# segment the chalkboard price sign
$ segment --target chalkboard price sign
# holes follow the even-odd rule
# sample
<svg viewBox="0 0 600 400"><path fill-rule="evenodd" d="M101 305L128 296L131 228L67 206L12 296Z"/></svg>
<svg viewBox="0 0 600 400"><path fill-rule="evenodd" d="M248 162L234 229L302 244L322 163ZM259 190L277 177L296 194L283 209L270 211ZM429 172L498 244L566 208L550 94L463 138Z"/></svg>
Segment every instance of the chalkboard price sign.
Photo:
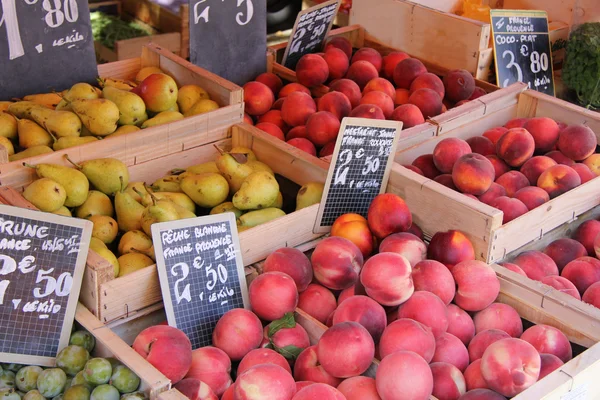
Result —
<svg viewBox="0 0 600 400"><path fill-rule="evenodd" d="M240 85L252 80L258 75L266 71L267 34L266 29L266 0L190 0L189 9L190 53L190 61L194 64L206 69L228 80Z"/></svg>
<svg viewBox="0 0 600 400"><path fill-rule="evenodd" d="M234 308L248 307L249 303L243 264L240 253L240 247L234 213L214 215L162 223L151 225L162 295L169 325L176 327L186 333L194 349L212 344L212 332L219 318L226 312Z"/></svg>
<svg viewBox="0 0 600 400"><path fill-rule="evenodd" d="M90 221L59 216L0 204L0 320L2 324L0 331L0 362L19 363L53 366L58 352L68 344L84 271L92 228Z"/></svg>
<svg viewBox="0 0 600 400"><path fill-rule="evenodd" d="M528 84L528 88L554 96L553 66L547 16L546 11L512 10L491 10L492 30L497 81L500 87L506 87L516 82L522 82Z"/></svg>
<svg viewBox="0 0 600 400"><path fill-rule="evenodd" d="M356 213L366 217L369 206L373 199L379 194L385 192L398 140L402 126L402 122L352 118L344 118L341 125L328 174L323 196L326 201L321 201L316 222L313 231L317 233L328 232L337 218L346 213Z"/></svg>
<svg viewBox="0 0 600 400"><path fill-rule="evenodd" d="M340 0L330 0L307 9L299 13L292 31L292 33L283 57L282 63L286 68L295 69L297 63L302 56L306 54L313 53L320 49L331 28L334 19L340 6Z"/></svg>
<svg viewBox="0 0 600 400"><path fill-rule="evenodd" d="M94 83L98 74L87 0L0 0L0 63L2 74L0 88L0 100L8 100L31 94L65 90L77 82Z"/></svg>

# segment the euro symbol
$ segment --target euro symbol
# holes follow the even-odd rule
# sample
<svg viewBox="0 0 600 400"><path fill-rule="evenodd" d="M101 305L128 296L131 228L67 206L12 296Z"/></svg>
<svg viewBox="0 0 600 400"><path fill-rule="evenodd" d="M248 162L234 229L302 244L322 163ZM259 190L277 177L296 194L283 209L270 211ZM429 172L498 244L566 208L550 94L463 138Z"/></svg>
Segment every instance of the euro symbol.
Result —
<svg viewBox="0 0 600 400"><path fill-rule="evenodd" d="M525 56L525 57L529 55L528 53L528 49L526 45L522 45L520 51L521 55Z"/></svg>

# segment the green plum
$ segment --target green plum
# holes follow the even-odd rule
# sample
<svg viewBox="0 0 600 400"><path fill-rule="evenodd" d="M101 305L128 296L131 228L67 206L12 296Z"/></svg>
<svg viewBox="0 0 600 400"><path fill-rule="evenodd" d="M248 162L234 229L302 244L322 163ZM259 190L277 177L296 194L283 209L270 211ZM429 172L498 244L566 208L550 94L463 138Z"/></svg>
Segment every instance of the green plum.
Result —
<svg viewBox="0 0 600 400"><path fill-rule="evenodd" d="M119 391L113 386L107 384L103 384L96 387L91 393L90 400L119 400L120 396Z"/></svg>
<svg viewBox="0 0 600 400"><path fill-rule="evenodd" d="M70 345L76 345L84 347L87 351L91 353L95 345L95 339L93 335L86 331L76 331L71 335L70 340Z"/></svg>
<svg viewBox="0 0 600 400"><path fill-rule="evenodd" d="M70 345L61 350L61 351L58 355L56 361L56 366L64 370L67 375L71 376L75 376L78 372L82 371L90 357L89 352L83 347L76 345Z"/></svg>
<svg viewBox="0 0 600 400"><path fill-rule="evenodd" d="M84 385L76 385L72 386L65 391L63 395L63 400L89 400L91 393L88 387Z"/></svg>
<svg viewBox="0 0 600 400"><path fill-rule="evenodd" d="M0 389L0 400L21 400L21 398L14 388L7 388L3 389Z"/></svg>
<svg viewBox="0 0 600 400"><path fill-rule="evenodd" d="M148 399L145 393L140 391L124 394L121 396L121 400L146 400Z"/></svg>
<svg viewBox="0 0 600 400"><path fill-rule="evenodd" d="M86 381L95 385L99 385L103 384L108 383L112 374L112 367L109 361L103 358L92 358L86 363L83 371L83 375Z"/></svg>
<svg viewBox="0 0 600 400"><path fill-rule="evenodd" d="M33 390L29 391L23 396L22 400L45 400L45 397L42 396L40 392L36 389L37 390Z"/></svg>
<svg viewBox="0 0 600 400"><path fill-rule="evenodd" d="M53 398L57 396L62 393L66 383L67 378L66 374L62 369L58 368L52 368L42 371L39 375L37 381L37 387L39 391L44 397L49 398Z"/></svg>
<svg viewBox="0 0 600 400"><path fill-rule="evenodd" d="M12 371L5 369L4 370L0 372L0 389L8 389L15 388L15 373Z"/></svg>
<svg viewBox="0 0 600 400"><path fill-rule="evenodd" d="M52 400L63 400L63 396L62 393L52 398Z"/></svg>
<svg viewBox="0 0 600 400"><path fill-rule="evenodd" d="M28 392L37 388L37 381L39 374L44 370L38 366L28 366L22 368L17 372L16 377L16 385L18 389L24 392Z"/></svg>
<svg viewBox="0 0 600 400"><path fill-rule="evenodd" d="M113 369L113 373L111 377L110 383L116 388L117 388L121 394L128 393L135 391L139 387L140 383L140 378L127 367L123 365L119 365Z"/></svg>
<svg viewBox="0 0 600 400"><path fill-rule="evenodd" d="M18 370L25 366L25 365L13 363L5 363L1 364L3 369L6 370L8 370L16 373Z"/></svg>

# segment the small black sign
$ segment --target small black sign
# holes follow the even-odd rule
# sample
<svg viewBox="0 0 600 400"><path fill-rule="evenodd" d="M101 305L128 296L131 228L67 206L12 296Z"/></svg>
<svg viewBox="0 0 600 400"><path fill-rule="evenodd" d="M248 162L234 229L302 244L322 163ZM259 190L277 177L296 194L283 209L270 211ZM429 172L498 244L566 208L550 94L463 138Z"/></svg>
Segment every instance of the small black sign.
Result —
<svg viewBox="0 0 600 400"><path fill-rule="evenodd" d="M1 0L0 15L0 100L9 100L31 94L65 90L78 82L94 83L98 75L87 0Z"/></svg>
<svg viewBox="0 0 600 400"><path fill-rule="evenodd" d="M92 223L85 220L64 217L0 204L0 320L2 324L0 331L0 361L53 366L57 353L68 344L82 281L92 229Z"/></svg>
<svg viewBox="0 0 600 400"><path fill-rule="evenodd" d="M297 63L302 56L306 54L313 53L321 49L322 45L330 30L340 5L340 0L331 0L307 9L299 13L283 57L282 63L286 68L295 69Z"/></svg>
<svg viewBox="0 0 600 400"><path fill-rule="evenodd" d="M222 315L233 308L243 308L249 305L247 289L235 217L233 213L214 215L162 223L152 225L153 241L155 245L157 265L165 309L169 325L176 327L186 333L194 349L212 344L212 333L216 324Z"/></svg>
<svg viewBox="0 0 600 400"><path fill-rule="evenodd" d="M317 233L328 231L338 217L347 213L356 213L366 217L368 209L373 199L379 194L385 192L398 140L402 126L402 122L354 118L344 118L341 125L327 178L323 196L326 201L321 201L317 218L313 231Z"/></svg>
<svg viewBox="0 0 600 400"><path fill-rule="evenodd" d="M266 0L190 0L189 10L190 52L190 61L194 64L203 68L239 85L243 84L254 79L258 75L266 71L267 32L266 11Z"/></svg>
<svg viewBox="0 0 600 400"><path fill-rule="evenodd" d="M522 82L528 84L529 88L549 95L554 96L553 67L550 40L548 32L548 22L546 12L542 11L514 10L491 10L492 30L495 57L497 84L501 87L506 87L516 82Z"/></svg>

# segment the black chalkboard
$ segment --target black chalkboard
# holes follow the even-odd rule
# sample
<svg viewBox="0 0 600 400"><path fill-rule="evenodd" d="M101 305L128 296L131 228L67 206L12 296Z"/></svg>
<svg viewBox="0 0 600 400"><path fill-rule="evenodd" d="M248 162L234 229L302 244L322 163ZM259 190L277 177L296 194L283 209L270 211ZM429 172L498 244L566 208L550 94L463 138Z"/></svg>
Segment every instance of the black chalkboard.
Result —
<svg viewBox="0 0 600 400"><path fill-rule="evenodd" d="M516 82L522 82L528 84L528 88L554 96L553 64L546 11L512 10L491 10L492 30L494 47L497 82L499 87L506 87Z"/></svg>
<svg viewBox="0 0 600 400"><path fill-rule="evenodd" d="M282 63L286 68L295 69L297 63L302 56L306 54L313 53L321 49L322 45L330 30L340 5L340 0L331 0L307 9L299 13L283 57Z"/></svg>
<svg viewBox="0 0 600 400"><path fill-rule="evenodd" d="M194 349L212 344L212 333L217 322L224 313L234 308L248 307L249 303L243 264L240 253L240 248L235 217L233 212L215 215L162 223L152 225L153 241L155 245L157 265L165 309L169 325L176 327L186 333Z"/></svg>
<svg viewBox="0 0 600 400"><path fill-rule="evenodd" d="M2 324L0 331L0 361L53 366L58 352L68 344L84 271L92 228L92 223L85 220L57 216L50 214L0 204L0 320Z"/></svg>
<svg viewBox="0 0 600 400"><path fill-rule="evenodd" d="M0 100L7 100L31 94L65 90L77 82L95 83L98 74L87 0L0 0Z"/></svg>
<svg viewBox="0 0 600 400"><path fill-rule="evenodd" d="M356 213L366 217L369 206L373 199L379 194L385 191L397 144L402 126L402 122L354 118L344 118L341 125L327 178L323 196L326 201L321 201L317 218L313 231L317 233L329 231L331 226L340 215L347 213Z"/></svg>
<svg viewBox="0 0 600 400"><path fill-rule="evenodd" d="M266 11L266 0L190 0L189 8L190 62L241 86L266 71L267 32Z"/></svg>

